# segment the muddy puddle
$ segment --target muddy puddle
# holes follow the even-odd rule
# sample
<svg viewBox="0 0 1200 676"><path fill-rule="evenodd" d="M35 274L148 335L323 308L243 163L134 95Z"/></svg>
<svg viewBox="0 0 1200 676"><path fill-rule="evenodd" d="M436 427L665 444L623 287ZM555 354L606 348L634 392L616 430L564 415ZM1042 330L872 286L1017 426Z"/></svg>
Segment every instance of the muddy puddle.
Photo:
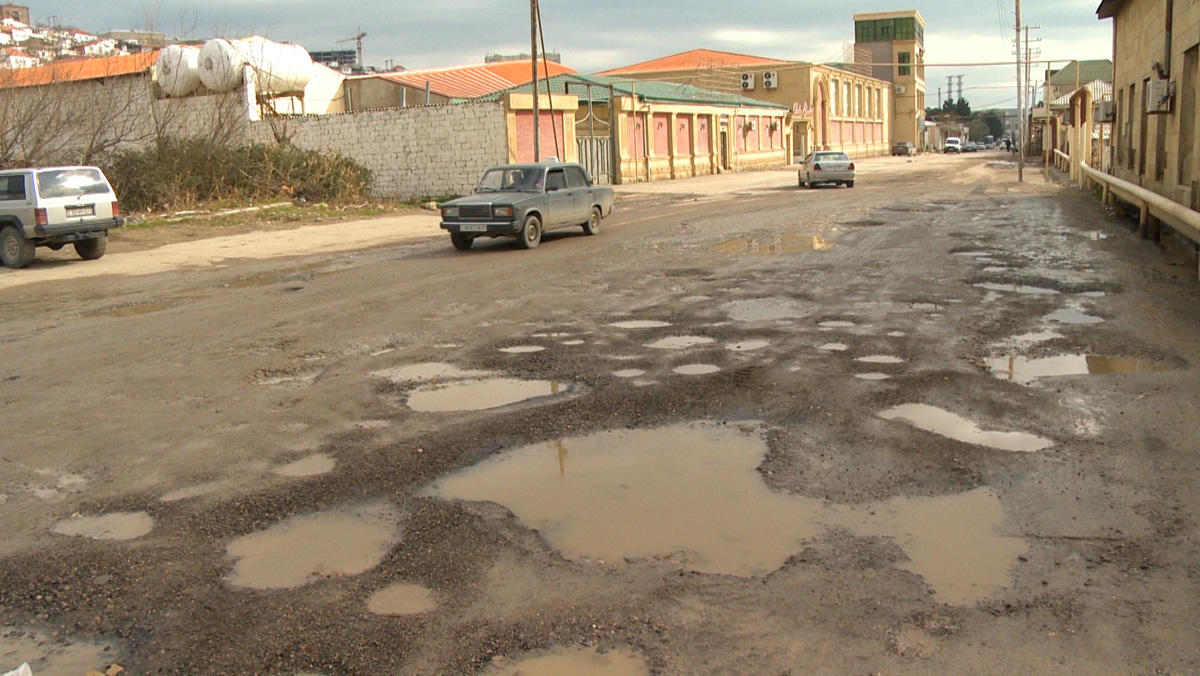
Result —
<svg viewBox="0 0 1200 676"><path fill-rule="evenodd" d="M152 518L147 512L115 512L94 516L76 516L57 522L51 530L53 534L88 537L92 539L121 541L134 539L146 535L152 530L154 523Z"/></svg>
<svg viewBox="0 0 1200 676"><path fill-rule="evenodd" d="M720 306L730 318L736 321L750 322L757 321L771 321L803 318L809 314L800 302L788 298L778 297L731 301Z"/></svg>
<svg viewBox="0 0 1200 676"><path fill-rule="evenodd" d="M696 363L694 364L687 364L678 366L672 369L674 373L682 375L704 375L714 373L720 371L720 367L712 364Z"/></svg>
<svg viewBox="0 0 1200 676"><path fill-rule="evenodd" d="M818 324L822 328L851 328L856 326L856 322L841 320L826 320L828 321L823 321Z"/></svg>
<svg viewBox="0 0 1200 676"><path fill-rule="evenodd" d="M280 589L298 587L327 577L356 575L375 567L398 540L400 531L400 513L388 503L377 502L368 504L291 517L263 530L248 534L233 540L226 549L227 556L233 560L233 571L224 579L233 586L255 589Z"/></svg>
<svg viewBox="0 0 1200 676"><path fill-rule="evenodd" d="M993 448L999 450L1019 452L1031 452L1043 450L1053 445L1052 441L1029 433L1005 431L987 431L980 428L976 423L944 409L924 404L903 404L880 412L880 417L889 420L900 420L920 429L965 443Z"/></svg>
<svg viewBox="0 0 1200 676"><path fill-rule="evenodd" d="M766 347L770 345L770 341L763 339L752 339L741 341L726 343L725 348L730 351L739 352L755 351Z"/></svg>
<svg viewBox="0 0 1200 676"><path fill-rule="evenodd" d="M769 256L813 250L819 251L832 249L834 245L818 235L795 233L784 233L780 235L757 238L741 238L726 240L710 246L710 250L717 253L732 254L752 254Z"/></svg>
<svg viewBox="0 0 1200 676"><path fill-rule="evenodd" d="M830 528L846 528L859 535L893 538L908 557L902 566L922 577L940 600L950 603L972 603L1011 583L1009 572L1025 543L999 534L1004 512L995 494L985 488L946 497L900 498L858 506L837 505L823 500L773 491L764 483L758 468L768 450L760 423L728 425L696 422L651 429L621 429L526 446L495 456L437 482L426 491L444 499L496 502L510 510L527 527L535 530L568 559L613 565L648 560L694 571L750 577L770 573Z"/></svg>
<svg viewBox="0 0 1200 676"><path fill-rule="evenodd" d="M646 344L645 347L656 349L665 349L676 350L689 348L714 343L715 339L709 337L699 336L671 336Z"/></svg>
<svg viewBox="0 0 1200 676"><path fill-rule="evenodd" d="M412 410L423 412L473 411L496 408L542 398L550 399L579 394L578 389L570 384L557 381L537 380L525 380L509 378L490 378L465 380L439 385L422 386L410 393L407 403Z"/></svg>
<svg viewBox="0 0 1200 676"><path fill-rule="evenodd" d="M636 378L645 375L646 371L639 369L620 369L612 372L612 375L619 378Z"/></svg>
<svg viewBox="0 0 1200 676"><path fill-rule="evenodd" d="M896 364L905 363L903 358L891 355L869 355L855 358L855 361L864 363L879 364Z"/></svg>
<svg viewBox="0 0 1200 676"><path fill-rule="evenodd" d="M438 605L437 600L433 592L429 589L419 585L403 583L399 583L388 586L373 593L369 598L367 604L368 609L371 613L379 615L409 615L425 613L436 609Z"/></svg>
<svg viewBox="0 0 1200 676"><path fill-rule="evenodd" d="M975 287L986 289L992 291L1030 295L1057 295L1062 292L1054 289L1029 285L987 282L973 284Z"/></svg>
<svg viewBox="0 0 1200 676"><path fill-rule="evenodd" d="M498 349L501 352L511 354L519 354L540 352L546 349L544 346L536 345L518 345Z"/></svg>
<svg viewBox="0 0 1200 676"><path fill-rule="evenodd" d="M1081 310L1074 308L1064 308L1048 314L1045 318L1049 321L1059 323L1075 325L1084 325L1095 324L1105 322L1102 317L1087 314Z"/></svg>
<svg viewBox="0 0 1200 676"><path fill-rule="evenodd" d="M369 373L372 377L384 379L397 383L412 382L418 382L447 379L480 378L491 374L489 372L477 370L463 369L453 364L440 362L427 362L379 370Z"/></svg>
<svg viewBox="0 0 1200 676"><path fill-rule="evenodd" d="M1155 363L1129 358L1118 358L1084 354L1069 354L1035 358L1030 358L1011 355L987 359L986 364L993 375L999 378L1024 384L1028 384L1042 378L1083 375L1100 375L1153 372L1160 372L1168 370Z"/></svg>
<svg viewBox="0 0 1200 676"><path fill-rule="evenodd" d="M335 459L323 453L316 453L290 462L278 465L272 468L272 472L278 475L288 477L304 477L320 475L332 471L335 466Z"/></svg>
<svg viewBox="0 0 1200 676"><path fill-rule="evenodd" d="M849 349L849 345L838 342L833 342L831 343L825 343L818 347L819 350L824 351L845 351Z"/></svg>
<svg viewBox="0 0 1200 676"><path fill-rule="evenodd" d="M661 328L672 326L670 322L655 320L628 320L610 323L609 326L622 329L638 329Z"/></svg>
<svg viewBox="0 0 1200 676"><path fill-rule="evenodd" d="M892 377L887 374L879 372L867 372L863 373L857 373L854 377L858 379L870 381L880 381L889 379Z"/></svg>
<svg viewBox="0 0 1200 676"><path fill-rule="evenodd" d="M572 646L555 648L542 653L513 660L503 659L495 660L492 666L481 673L491 676L648 676L651 672L645 658L630 649L608 650L602 652L596 648Z"/></svg>
<svg viewBox="0 0 1200 676"><path fill-rule="evenodd" d="M28 663L33 674L39 676L51 674L78 676L99 671L103 673L115 660L116 656L112 646L96 643L60 638L57 633L52 636L0 625L0 669L8 670L17 668L21 663Z"/></svg>

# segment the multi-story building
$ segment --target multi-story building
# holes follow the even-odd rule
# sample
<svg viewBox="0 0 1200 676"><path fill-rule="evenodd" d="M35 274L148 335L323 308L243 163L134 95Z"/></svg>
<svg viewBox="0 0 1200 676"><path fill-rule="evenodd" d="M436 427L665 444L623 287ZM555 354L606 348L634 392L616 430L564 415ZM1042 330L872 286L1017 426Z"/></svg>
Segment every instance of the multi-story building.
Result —
<svg viewBox="0 0 1200 676"><path fill-rule="evenodd" d="M1200 115L1197 98L1200 51L1200 2L1179 0L1102 0L1097 10L1099 19L1112 19L1113 39L1113 86L1116 104L1113 140L1115 151L1112 173L1193 209L1200 210Z"/></svg>
<svg viewBox="0 0 1200 676"><path fill-rule="evenodd" d="M28 7L14 4L4 4L0 6L0 19L9 18L26 25L31 25L30 11Z"/></svg>
<svg viewBox="0 0 1200 676"><path fill-rule="evenodd" d="M864 67L871 77L889 82L891 137L893 142L908 141L920 146L922 126L925 110L924 36L925 22L920 13L913 9L909 10L854 14L855 30L854 58L856 66Z"/></svg>

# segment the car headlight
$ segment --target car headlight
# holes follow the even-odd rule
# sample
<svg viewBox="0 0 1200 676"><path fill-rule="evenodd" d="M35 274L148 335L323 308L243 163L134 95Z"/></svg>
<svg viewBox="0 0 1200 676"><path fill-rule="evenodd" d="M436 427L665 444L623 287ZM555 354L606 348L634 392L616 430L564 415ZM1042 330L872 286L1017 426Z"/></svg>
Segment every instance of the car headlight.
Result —
<svg viewBox="0 0 1200 676"><path fill-rule="evenodd" d="M513 206L493 206L493 215L496 217L504 217L511 218L513 215Z"/></svg>
<svg viewBox="0 0 1200 676"><path fill-rule="evenodd" d="M441 211L443 219L457 218L459 214L459 209L456 205L455 207L442 207Z"/></svg>

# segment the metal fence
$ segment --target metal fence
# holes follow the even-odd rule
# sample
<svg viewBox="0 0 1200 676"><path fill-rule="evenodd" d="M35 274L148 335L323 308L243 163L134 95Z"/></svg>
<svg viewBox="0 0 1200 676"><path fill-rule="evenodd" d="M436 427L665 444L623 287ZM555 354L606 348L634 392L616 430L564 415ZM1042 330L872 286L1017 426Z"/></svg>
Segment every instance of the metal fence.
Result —
<svg viewBox="0 0 1200 676"><path fill-rule="evenodd" d="M611 139L606 136L577 136L576 141L579 161L586 169L593 182L600 184L608 184L612 182L611 163Z"/></svg>

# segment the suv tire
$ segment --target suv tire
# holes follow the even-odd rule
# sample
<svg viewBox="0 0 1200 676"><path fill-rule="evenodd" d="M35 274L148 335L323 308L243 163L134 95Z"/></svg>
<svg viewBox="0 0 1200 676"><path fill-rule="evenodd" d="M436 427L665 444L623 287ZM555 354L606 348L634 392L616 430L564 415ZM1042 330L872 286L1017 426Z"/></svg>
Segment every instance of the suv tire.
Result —
<svg viewBox="0 0 1200 676"><path fill-rule="evenodd" d="M530 214L526 218L523 224L521 232L519 236L519 240L523 248L528 249L536 248L540 242L542 235L542 224L539 218L535 214Z"/></svg>
<svg viewBox="0 0 1200 676"><path fill-rule="evenodd" d="M106 250L107 238L107 233L103 232L99 237L90 239L78 240L74 241L74 247L77 254L84 260L93 260L101 258L104 254Z"/></svg>
<svg viewBox="0 0 1200 676"><path fill-rule="evenodd" d="M15 226L9 225L0 230L0 261L7 267L17 269L26 267L35 259L35 244L25 239Z"/></svg>

